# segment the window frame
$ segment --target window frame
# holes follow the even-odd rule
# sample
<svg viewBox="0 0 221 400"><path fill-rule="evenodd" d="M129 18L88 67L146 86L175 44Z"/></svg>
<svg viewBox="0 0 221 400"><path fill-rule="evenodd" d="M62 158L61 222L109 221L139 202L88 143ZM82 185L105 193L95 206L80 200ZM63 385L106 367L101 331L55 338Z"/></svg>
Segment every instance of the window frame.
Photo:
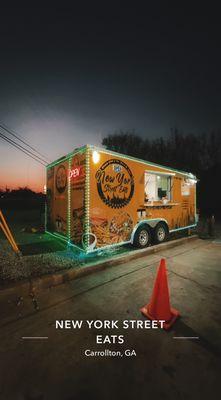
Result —
<svg viewBox="0 0 221 400"><path fill-rule="evenodd" d="M167 180L167 194L168 202L172 202L172 188L173 186L172 179L175 175L175 173L166 172L147 170L145 170L144 175L144 193L145 203L146 201L146 197L148 193L148 192L146 189L146 187L148 183L148 181L146 177L151 175L155 176L155 196L153 200L152 201L152 197L150 198L148 198L148 202L159 203L157 202L162 202L162 198L159 198L158 191L159 188L157 184L157 176L164 177L166 177L169 182ZM169 192L169 197L168 195Z"/></svg>

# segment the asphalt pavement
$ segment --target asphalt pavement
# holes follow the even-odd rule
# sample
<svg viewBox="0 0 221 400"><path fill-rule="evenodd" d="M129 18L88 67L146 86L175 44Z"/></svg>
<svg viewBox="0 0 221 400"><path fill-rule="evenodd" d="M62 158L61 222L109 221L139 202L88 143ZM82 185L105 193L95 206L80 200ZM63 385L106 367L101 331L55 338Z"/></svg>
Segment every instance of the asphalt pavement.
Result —
<svg viewBox="0 0 221 400"><path fill-rule="evenodd" d="M35 400L60 399L65 400L89 398L100 399L133 399L199 399L214 398L219 390L219 378L221 363L221 242L217 240L203 240L197 239L171 249L163 249L158 253L135 259L82 278L42 291L31 296L15 290L0 293L0 400ZM166 259L171 305L180 311L181 316L168 332L161 329L153 329L137 327L137 321L146 321L140 312L140 308L149 302L153 287L159 262L162 257ZM82 321L82 328L56 329L56 321L73 321ZM118 322L110 329L102 325L104 320ZM89 328L86 321L102 321L97 326ZM124 321L128 321L128 329L123 329ZM119 336L123 337L123 343L119 343ZM135 321L134 326L130 326L130 321Z"/></svg>

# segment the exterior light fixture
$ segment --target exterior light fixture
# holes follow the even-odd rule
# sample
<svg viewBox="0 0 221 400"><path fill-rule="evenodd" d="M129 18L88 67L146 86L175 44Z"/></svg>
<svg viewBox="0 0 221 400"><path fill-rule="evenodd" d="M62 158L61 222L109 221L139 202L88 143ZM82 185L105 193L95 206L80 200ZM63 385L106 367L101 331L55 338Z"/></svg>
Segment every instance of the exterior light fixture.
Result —
<svg viewBox="0 0 221 400"><path fill-rule="evenodd" d="M97 164L98 163L100 159L100 155L97 151L93 151L92 156L92 157L94 164Z"/></svg>
<svg viewBox="0 0 221 400"><path fill-rule="evenodd" d="M197 183L197 180L195 179L190 178L189 180L189 184L191 185L195 185L193 184Z"/></svg>
<svg viewBox="0 0 221 400"><path fill-rule="evenodd" d="M186 185L191 186L197 183L197 179L189 178L185 179L185 181Z"/></svg>

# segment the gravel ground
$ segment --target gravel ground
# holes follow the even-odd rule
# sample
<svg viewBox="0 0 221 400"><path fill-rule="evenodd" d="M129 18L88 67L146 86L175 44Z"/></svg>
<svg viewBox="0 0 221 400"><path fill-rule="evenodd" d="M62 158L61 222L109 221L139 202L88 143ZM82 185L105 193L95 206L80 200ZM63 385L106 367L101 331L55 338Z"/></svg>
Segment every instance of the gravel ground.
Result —
<svg viewBox="0 0 221 400"><path fill-rule="evenodd" d="M26 279L46 274L50 274L59 271L63 269L67 269L75 267L79 265L79 262L76 260L65 258L63 257L62 252L58 252L42 254L26 256L19 256L13 252L10 245L4 240L0 240L0 283L9 281L13 281L22 279Z"/></svg>
<svg viewBox="0 0 221 400"><path fill-rule="evenodd" d="M0 285L7 282L20 280L55 273L67 269L79 267L85 267L87 264L99 259L109 259L115 255L119 255L126 252L134 250L132 246L122 246L111 249L100 251L86 256L84 253L77 252L72 249L68 250L65 245L62 250L54 250L49 253L33 255L19 255L15 254L8 242L6 240L0 239ZM30 241L33 240L33 235L30 234ZM53 239L45 243L53 243ZM27 234L25 240L27 243ZM38 246L40 243L36 242Z"/></svg>

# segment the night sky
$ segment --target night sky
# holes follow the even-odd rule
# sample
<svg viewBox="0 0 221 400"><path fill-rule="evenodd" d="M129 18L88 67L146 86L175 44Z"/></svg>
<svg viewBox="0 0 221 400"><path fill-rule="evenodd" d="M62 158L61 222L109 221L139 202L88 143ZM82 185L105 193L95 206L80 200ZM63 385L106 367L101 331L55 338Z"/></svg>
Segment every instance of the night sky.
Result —
<svg viewBox="0 0 221 400"><path fill-rule="evenodd" d="M147 2L144 9L139 1L114 7L113 2L102 2L103 6L85 2L80 7L75 4L71 7L59 5L40 6L38 2L30 2L28 6L1 6L0 41L1 58L0 63L0 121L15 130L33 145L52 160L65 154L76 147L87 143L99 145L105 135L120 129L135 129L140 136L152 138L169 135L171 127L175 126L187 133L192 132L197 134L221 127L221 47L220 16L218 10L201 6L197 9L185 6L179 1L175 7L170 6L165 2ZM42 190L45 172L43 167L0 139L0 187L13 187L27 185L36 190Z"/></svg>

